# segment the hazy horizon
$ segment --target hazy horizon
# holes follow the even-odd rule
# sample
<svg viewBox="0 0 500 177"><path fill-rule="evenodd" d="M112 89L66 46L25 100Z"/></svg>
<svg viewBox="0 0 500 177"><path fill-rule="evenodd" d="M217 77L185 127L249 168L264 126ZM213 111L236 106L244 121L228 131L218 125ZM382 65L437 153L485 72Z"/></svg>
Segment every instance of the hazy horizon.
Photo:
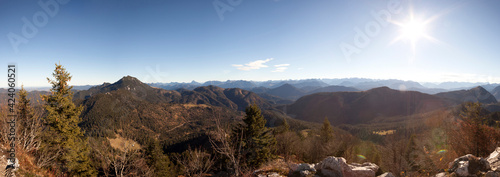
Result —
<svg viewBox="0 0 500 177"><path fill-rule="evenodd" d="M0 31L4 36L0 43L0 57L4 64L17 63L18 83L30 87L49 87L45 77L50 77L56 62L62 64L73 76L70 85L98 85L104 82L114 82L127 75L134 76L146 83L191 82L238 80L278 80L320 78L350 78L395 79L422 83L461 82L500 83L499 54L495 46L500 46L500 37L497 33L500 29L499 13L500 2L491 0L487 1L377 1L362 0L348 1L329 1L325 0L311 1L283 0L235 1L231 4L225 1L68 1L43 0L39 1L0 1L1 22L4 26ZM4 87L8 84L3 78L0 84Z"/></svg>
<svg viewBox="0 0 500 177"><path fill-rule="evenodd" d="M197 81L193 80L189 82L146 82L140 81L148 85L155 84L170 84L174 83L185 84L190 84L193 82L200 84L204 84L208 82L217 82L240 81L245 81L257 83L272 82L300 81L309 80L318 80L323 82L329 85L333 85L346 86L343 84L331 84L323 81L328 80L339 80L362 79L371 80L369 81L364 81L359 83L370 82L396 80L406 82L416 82L424 87L432 89L433 88L443 89L448 90L462 89L468 87L474 86L491 85L500 84L500 83L478 82L458 82L454 81L444 82L419 82L410 80L388 79L383 79L361 78L309 78L305 79L295 79L273 80L219 80ZM51 87L50 85L44 86L22 86L29 91L47 91ZM121 78L114 81L109 81L98 84L85 84L79 85L71 84L69 85L79 87L92 86L96 86L101 85L105 83L109 83L112 84L120 80ZM452 87L448 86L450 88L440 87L440 84L451 84L455 83L463 86ZM0 87L1 89L5 89L8 87ZM429 87L428 83L434 86ZM21 87L21 83L17 86ZM126 77L131 75L121 77ZM130 77L135 77L134 75Z"/></svg>
<svg viewBox="0 0 500 177"><path fill-rule="evenodd" d="M247 80L243 79L227 80L213 80L197 81L199 80L184 81L154 82L145 82L141 80L141 82L148 84L159 84L182 83L186 83L186 84L194 82L198 83L203 84L207 82L215 82L238 81L261 82L278 81L289 81L312 80L333 80L356 79L364 79L376 81L393 80L397 80L407 82L416 82L422 85L423 84L434 84L438 85L444 83L459 83L482 84L500 84L500 82L477 82L455 81L433 82L421 82L412 80L390 79L392 78L386 79L363 78L355 77L351 77L353 78L315 78L293 79L283 79L261 80ZM90 86L101 85L105 83L113 83L118 81L122 78L131 75L126 75L112 81L105 81L101 83L95 84L72 84L70 80L69 84L72 86ZM25 88L47 88L52 87L48 84L41 86L27 86L23 84L25 83L19 83L17 87L21 87L22 84ZM6 87L0 87L1 88L8 88ZM134 77L136 76L131 76Z"/></svg>

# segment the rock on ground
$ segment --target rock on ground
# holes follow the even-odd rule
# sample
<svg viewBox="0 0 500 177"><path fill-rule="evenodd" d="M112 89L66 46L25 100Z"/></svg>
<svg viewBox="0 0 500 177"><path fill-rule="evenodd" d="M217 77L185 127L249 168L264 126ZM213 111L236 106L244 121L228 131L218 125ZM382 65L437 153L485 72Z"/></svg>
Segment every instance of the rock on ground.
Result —
<svg viewBox="0 0 500 177"><path fill-rule="evenodd" d="M376 173L379 168L376 164L367 162L366 163L360 164L353 163L351 166L351 164L347 165L350 167L348 168L344 168L343 170L344 176L349 177L349 176L356 177L371 177L375 176Z"/></svg>
<svg viewBox="0 0 500 177"><path fill-rule="evenodd" d="M345 159L341 157L335 157L331 156L326 158L316 166L316 170L321 172L324 176L331 177L343 177L343 168L348 168Z"/></svg>
<svg viewBox="0 0 500 177"><path fill-rule="evenodd" d="M443 172L436 174L435 177L446 177L447 176L445 172Z"/></svg>
<svg viewBox="0 0 500 177"><path fill-rule="evenodd" d="M300 164L294 164L290 165L290 170L293 171L307 171L316 172L315 165L313 164L302 163Z"/></svg>
<svg viewBox="0 0 500 177"><path fill-rule="evenodd" d="M379 168L376 164L370 163L356 164L358 163L347 164L345 159L341 157L335 157L331 156L326 158L316 166L316 169L321 176L328 177L374 177L376 173Z"/></svg>
<svg viewBox="0 0 500 177"><path fill-rule="evenodd" d="M480 172L485 172L489 171L490 167L489 162L485 159L478 157L476 157L470 154L466 154L468 155L465 155L455 159L454 161L450 163L449 167L451 172L453 172L458 176L470 176L478 174Z"/></svg>
<svg viewBox="0 0 500 177"><path fill-rule="evenodd" d="M500 177L500 174L498 172L490 171L486 173L485 176L486 177Z"/></svg>
<svg viewBox="0 0 500 177"><path fill-rule="evenodd" d="M376 176L379 177L396 177L390 172L385 172L387 173L383 173L382 175Z"/></svg>
<svg viewBox="0 0 500 177"><path fill-rule="evenodd" d="M491 153L486 159L489 163L492 171L500 172L500 147L497 147L496 150Z"/></svg>

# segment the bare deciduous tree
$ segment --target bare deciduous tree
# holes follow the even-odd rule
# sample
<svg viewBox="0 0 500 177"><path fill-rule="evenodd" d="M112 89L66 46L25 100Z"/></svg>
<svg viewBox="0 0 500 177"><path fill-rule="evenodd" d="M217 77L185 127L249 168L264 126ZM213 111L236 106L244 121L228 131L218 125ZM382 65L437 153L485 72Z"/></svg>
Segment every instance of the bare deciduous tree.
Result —
<svg viewBox="0 0 500 177"><path fill-rule="evenodd" d="M42 110L38 109L34 109L34 111L32 117L23 121L22 125L26 127L22 127L19 131L19 138L18 136L19 143L23 149L27 152L32 152L40 147L40 136L43 128L41 122Z"/></svg>
<svg viewBox="0 0 500 177"><path fill-rule="evenodd" d="M10 142L8 139L8 133L10 128L7 122L9 121L7 116L8 110L7 105L1 105L0 110L0 125L1 129L0 130L0 134L2 135L0 138L0 143L5 144Z"/></svg>
<svg viewBox="0 0 500 177"><path fill-rule="evenodd" d="M190 176L195 176L200 177L209 172L210 168L211 169L215 162L215 158L210 154L200 149L196 149L192 150L189 148L190 149L186 151L181 155L174 156L178 163L180 163L184 168L184 174Z"/></svg>
<svg viewBox="0 0 500 177"><path fill-rule="evenodd" d="M141 154L140 149L135 147L135 143L124 143L121 149L115 149L111 147L107 142L100 143L95 141L91 146L95 154L94 153L95 158L102 162L100 165L104 172L106 176L118 176L122 177L127 176L151 176L152 174L150 169L147 165L142 153Z"/></svg>
<svg viewBox="0 0 500 177"><path fill-rule="evenodd" d="M38 151L35 153L35 158L36 156L35 162L37 166L43 168L53 166L55 165L55 161L59 156L61 153L61 151L59 150L57 151L46 151L42 152Z"/></svg>
<svg viewBox="0 0 500 177"><path fill-rule="evenodd" d="M236 153L241 151L241 143L234 143L237 141L232 141L230 135L230 130L222 127L219 116L215 120L216 129L212 133L209 140L214 150L218 153L224 156L229 160L231 167L234 171L234 175L239 176L242 170L240 164L242 157L240 153ZM238 140L242 139L242 137L234 137ZM239 133L239 135L243 135L243 133Z"/></svg>

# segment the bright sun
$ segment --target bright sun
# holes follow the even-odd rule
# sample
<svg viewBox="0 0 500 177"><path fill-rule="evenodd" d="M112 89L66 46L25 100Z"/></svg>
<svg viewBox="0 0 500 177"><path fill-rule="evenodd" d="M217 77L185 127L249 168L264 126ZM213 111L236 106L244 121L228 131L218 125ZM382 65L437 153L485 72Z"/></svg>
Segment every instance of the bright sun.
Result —
<svg viewBox="0 0 500 177"><path fill-rule="evenodd" d="M428 42L439 44L444 44L429 34L433 29L432 25L431 23L442 16L451 11L451 9L442 12L426 18L423 14L418 15L414 13L413 8L410 3L408 11L408 15L406 19L402 21L398 21L388 20L393 24L399 26L399 34L390 43L390 45L394 44L394 43L402 41L411 45L412 54L410 57L410 61L413 61L416 57L417 51L416 53L417 44L420 40L424 40Z"/></svg>
<svg viewBox="0 0 500 177"><path fill-rule="evenodd" d="M427 34L429 30L428 28L428 24L432 21L437 18L437 17L438 16L427 19L423 20L424 21L414 18L414 13L410 13L410 17L406 22L402 22L392 21L392 23L400 27L399 30L399 34L391 43L391 44L395 43L399 41L404 41L409 42L411 46L412 52L411 61L416 55L416 48L417 42L421 39L425 39L432 42L438 42L438 41L429 35Z"/></svg>
<svg viewBox="0 0 500 177"><path fill-rule="evenodd" d="M407 39L413 42L416 42L419 38L424 37L426 36L425 31L426 24L422 22L414 20L411 20L406 23L401 25L401 38Z"/></svg>

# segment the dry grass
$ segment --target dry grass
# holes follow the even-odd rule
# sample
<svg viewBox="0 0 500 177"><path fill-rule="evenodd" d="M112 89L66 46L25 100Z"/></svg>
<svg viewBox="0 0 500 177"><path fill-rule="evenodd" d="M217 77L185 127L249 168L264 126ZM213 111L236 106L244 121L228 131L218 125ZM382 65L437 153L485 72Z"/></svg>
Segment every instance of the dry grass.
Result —
<svg viewBox="0 0 500 177"><path fill-rule="evenodd" d="M390 135L395 133L397 131L395 130L382 130L380 131L374 131L371 133L381 135L383 136L386 135Z"/></svg>
<svg viewBox="0 0 500 177"><path fill-rule="evenodd" d="M40 176L55 177L55 174L49 170L41 168L34 164L35 158L34 156L29 153L26 152L19 148L16 148L16 157L19 161L20 167L16 173L17 176ZM7 148L8 146L2 144L1 146L0 144L0 166L4 168L7 164L8 149ZM3 171L0 174L0 176L4 176Z"/></svg>
<svg viewBox="0 0 500 177"><path fill-rule="evenodd" d="M259 174L265 174L273 172L275 172L281 175L288 175L290 169L289 166L290 164L286 162L285 161L283 157L280 157L278 158L268 162L258 169L257 171L260 171Z"/></svg>
<svg viewBox="0 0 500 177"><path fill-rule="evenodd" d="M107 139L109 140L111 146L116 149L123 151L125 150L124 148L128 146L126 145L132 145L131 150L136 150L141 149L141 148L140 144L130 139L124 138L119 135L120 134L115 134L116 138L112 138L114 139L108 137Z"/></svg>
<svg viewBox="0 0 500 177"><path fill-rule="evenodd" d="M310 129L305 129L300 131L301 136L306 137L310 134L312 130Z"/></svg>
<svg viewBox="0 0 500 177"><path fill-rule="evenodd" d="M210 107L208 105L204 104L181 104L185 107L183 108L189 108L187 109L195 107L205 108Z"/></svg>

